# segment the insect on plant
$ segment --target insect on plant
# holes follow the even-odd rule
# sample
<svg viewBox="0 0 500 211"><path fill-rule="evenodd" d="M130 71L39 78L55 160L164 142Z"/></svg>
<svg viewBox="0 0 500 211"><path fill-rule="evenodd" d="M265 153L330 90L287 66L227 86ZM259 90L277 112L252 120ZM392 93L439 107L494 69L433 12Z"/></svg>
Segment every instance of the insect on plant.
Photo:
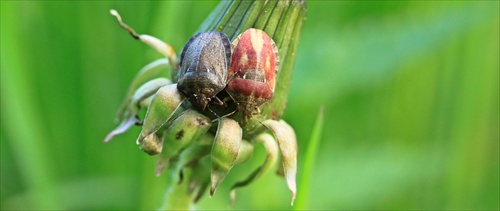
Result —
<svg viewBox="0 0 500 211"><path fill-rule="evenodd" d="M156 170L157 176L165 169L182 174L184 169L190 168L195 176L189 178L189 193L196 192L195 202L206 192L206 188L210 187L210 195L214 194L217 188L234 165L247 161L253 155L254 144L262 144L268 152L264 164L252 172L246 180L237 183L232 186L231 199L235 198L235 189L249 184L269 171L278 160L278 148L281 153L282 167L287 184L292 193L292 203L295 198L296 190L295 180L297 164L297 142L293 128L282 120L264 119L255 129L256 133L245 134L242 129L250 116L258 116L260 105L272 99L274 94L275 78L279 64L278 51L274 42L264 31L257 29L249 29L235 39L231 46L229 38L222 32L204 32L194 35L184 47L178 63L176 53L171 46L152 36L138 34L130 27L123 22L117 11L111 9L110 13L117 18L119 24L135 38L151 46L167 57L148 64L136 75L116 118L123 122L104 139L106 143L116 135L123 133L135 124L143 127L136 142L143 151L151 155L157 155ZM235 108L245 119L238 121L228 114L217 118L217 125L204 113L205 109L212 111L208 106L227 104L229 108ZM227 91L231 99L222 101L216 94ZM142 122L139 110L148 109ZM171 70L174 81L168 78L167 68ZM184 103L187 98L190 103Z"/></svg>
<svg viewBox="0 0 500 211"><path fill-rule="evenodd" d="M231 79L225 89L237 105L237 111L244 116L243 122L245 125L249 117L251 117L254 111L260 114L259 106L273 98L275 83L275 79L279 66L279 55L278 50L273 40L263 31L258 29L250 28L240 35L233 41L232 45L234 49L232 60L229 72Z"/></svg>
<svg viewBox="0 0 500 211"><path fill-rule="evenodd" d="M179 75L178 88L189 100L194 108L200 112L203 112L211 100L215 99L220 106L223 102L215 96L226 87L226 82L228 74L229 65L231 61L231 48L229 39L224 33L218 32L205 32L194 35L185 46L181 54L180 71Z"/></svg>

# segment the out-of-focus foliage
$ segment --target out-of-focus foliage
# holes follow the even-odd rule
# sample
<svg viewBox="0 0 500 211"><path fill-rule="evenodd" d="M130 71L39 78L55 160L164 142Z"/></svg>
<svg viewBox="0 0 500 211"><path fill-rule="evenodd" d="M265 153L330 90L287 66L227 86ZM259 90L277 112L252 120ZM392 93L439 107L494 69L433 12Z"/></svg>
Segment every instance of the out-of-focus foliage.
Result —
<svg viewBox="0 0 500 211"><path fill-rule="evenodd" d="M306 207L310 209L499 209L499 7L498 1L413 1L407 2L325 1L309 1L308 17L303 29L285 118L296 130L299 143L299 185L301 181L301 166L319 107L324 106L324 121L322 138L311 174L309 196L297 196L302 200L307 199ZM162 56L123 32L108 11L112 8L119 10L125 21L139 32L154 35L170 43L178 52L218 2L129 2L1 1L1 208L122 209L154 209L160 206L168 181L154 174L154 158L143 153L135 144L137 128L106 144L101 143L107 132L117 126L112 120L132 78L141 67ZM289 192L280 178L269 173L251 186L239 190L234 209L289 209ZM265 157L264 149L257 147L251 162L234 168L213 199L204 197L197 206L201 208L226 208L230 184L245 178L248 170L257 167Z"/></svg>

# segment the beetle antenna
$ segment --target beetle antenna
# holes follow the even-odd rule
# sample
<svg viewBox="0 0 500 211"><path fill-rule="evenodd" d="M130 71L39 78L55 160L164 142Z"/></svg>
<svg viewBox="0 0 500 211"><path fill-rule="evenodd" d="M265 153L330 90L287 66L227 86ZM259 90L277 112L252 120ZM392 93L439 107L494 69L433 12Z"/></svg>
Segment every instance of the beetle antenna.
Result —
<svg viewBox="0 0 500 211"><path fill-rule="evenodd" d="M255 116L250 117L256 120L264 127L268 130L271 130L269 127L264 124L262 123L264 122L262 122Z"/></svg>
<svg viewBox="0 0 500 211"><path fill-rule="evenodd" d="M121 27L127 31L136 39L140 39L140 37L135 31L135 30L123 22L121 17L119 13L116 10L112 9L110 11L111 15L115 16L116 17L118 22Z"/></svg>

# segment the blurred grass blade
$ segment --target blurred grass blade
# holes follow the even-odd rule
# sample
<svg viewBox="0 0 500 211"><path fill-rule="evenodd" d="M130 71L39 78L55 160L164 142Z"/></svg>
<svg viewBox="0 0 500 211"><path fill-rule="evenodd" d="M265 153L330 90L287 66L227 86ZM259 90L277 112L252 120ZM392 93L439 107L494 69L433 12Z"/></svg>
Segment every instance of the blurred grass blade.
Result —
<svg viewBox="0 0 500 211"><path fill-rule="evenodd" d="M321 107L314 126L313 131L310 138L306 154L303 168L301 172L303 172L299 189L302 193L297 196L297 203L294 209L297 210L308 210L308 201L310 189L311 185L310 185L312 177L314 164L315 164L319 146L320 145L321 137L324 121L324 111L323 107Z"/></svg>
<svg viewBox="0 0 500 211"><path fill-rule="evenodd" d="M51 146L44 140L49 140L49 133L44 116L44 111L38 105L37 100L39 87L36 86L36 78L26 77L32 75L30 68L31 62L27 62L25 55L33 51L27 48L21 48L19 43L23 43L20 39L24 26L20 25L18 12L21 11L22 6L18 4L6 3L1 1L1 46L0 50L1 60L1 90L1 119L2 131L1 142L7 141L12 151L12 159L16 162L20 177L9 179L21 180L24 185L15 192L32 191L30 202L22 205L29 208L48 209L63 209L64 204L57 201L57 193L51 191L56 180L55 173L56 168L52 165ZM4 198L4 184L13 182L1 176L2 201ZM0 175L4 175L4 171L10 171L2 166Z"/></svg>

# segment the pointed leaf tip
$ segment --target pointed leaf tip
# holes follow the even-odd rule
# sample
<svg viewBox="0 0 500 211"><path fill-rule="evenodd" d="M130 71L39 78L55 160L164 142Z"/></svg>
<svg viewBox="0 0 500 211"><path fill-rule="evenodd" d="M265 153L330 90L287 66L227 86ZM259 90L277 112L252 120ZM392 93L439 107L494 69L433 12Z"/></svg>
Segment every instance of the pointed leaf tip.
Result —
<svg viewBox="0 0 500 211"><path fill-rule="evenodd" d="M278 143L281 152L282 158L283 167L286 181L288 187L292 193L292 204L295 199L296 191L296 182L297 160L297 142L295 133L292 127L282 120L278 121L272 120L267 120L262 123L270 129L273 133Z"/></svg>
<svg viewBox="0 0 500 211"><path fill-rule="evenodd" d="M161 137L160 137L155 133L154 133L145 137L141 146L140 145L140 149L144 151L150 155L155 155L161 153L163 146L163 141Z"/></svg>
<svg viewBox="0 0 500 211"><path fill-rule="evenodd" d="M157 131L169 120L185 99L177 90L177 84L171 84L162 87L157 91L147 111L142 130L136 143L141 143L145 137Z"/></svg>
<svg viewBox="0 0 500 211"><path fill-rule="evenodd" d="M123 121L118 127L109 133L106 137L103 142L106 143L110 141L114 136L121 134L125 132L138 121L138 119L132 116L124 120Z"/></svg>
<svg viewBox="0 0 500 211"><path fill-rule="evenodd" d="M222 118L219 122L219 124L214 143L212 148L211 157L212 166L211 177L211 182L212 184L210 194L213 195L219 185L233 166L238 155L242 140L242 130L238 123L234 120L227 118Z"/></svg>

